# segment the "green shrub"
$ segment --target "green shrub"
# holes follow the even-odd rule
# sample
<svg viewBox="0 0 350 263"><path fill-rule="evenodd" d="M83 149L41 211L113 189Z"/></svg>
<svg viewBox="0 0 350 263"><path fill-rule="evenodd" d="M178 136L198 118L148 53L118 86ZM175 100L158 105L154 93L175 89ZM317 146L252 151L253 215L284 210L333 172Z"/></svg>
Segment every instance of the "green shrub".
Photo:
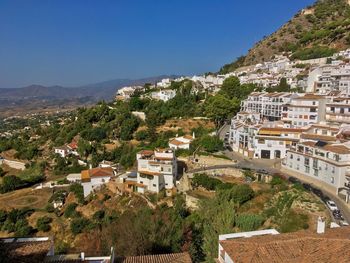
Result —
<svg viewBox="0 0 350 263"><path fill-rule="evenodd" d="M53 213L55 210L54 206L52 206L54 205L50 203L46 205L45 210L49 213Z"/></svg>
<svg viewBox="0 0 350 263"><path fill-rule="evenodd" d="M82 185L78 183L74 183L70 185L69 190L71 192L73 192L79 203L83 204L84 202L84 194Z"/></svg>
<svg viewBox="0 0 350 263"><path fill-rule="evenodd" d="M264 223L264 219L263 216L255 214L240 214L236 219L236 225L243 231L251 231L256 230Z"/></svg>
<svg viewBox="0 0 350 263"><path fill-rule="evenodd" d="M104 219L105 215L105 211L104 210L100 210L96 212L95 212L92 218L95 222L99 223Z"/></svg>
<svg viewBox="0 0 350 263"><path fill-rule="evenodd" d="M76 210L76 207L79 205L75 203L70 203L72 204L69 204L66 208L64 212L64 217L69 218L71 218L79 216L79 214Z"/></svg>
<svg viewBox="0 0 350 263"><path fill-rule="evenodd" d="M303 60L314 59L319 58L332 56L336 51L337 50L327 47L319 46L315 46L311 48L305 48L297 51L292 54L292 59L298 59Z"/></svg>
<svg viewBox="0 0 350 263"><path fill-rule="evenodd" d="M73 234L76 235L83 232L86 229L90 227L91 223L88 219L81 217L80 218L74 219L71 223L70 228Z"/></svg>
<svg viewBox="0 0 350 263"><path fill-rule="evenodd" d="M206 189L211 191L215 190L224 189L229 189L233 187L235 185L230 183L225 183L218 179L207 176L209 175L203 174L195 174L192 180L192 184L194 187L198 187L200 186Z"/></svg>
<svg viewBox="0 0 350 263"><path fill-rule="evenodd" d="M51 218L47 216L43 216L45 217L38 218L37 223L36 221L36 226L39 231L48 232L51 228L50 223L52 222L52 218Z"/></svg>
<svg viewBox="0 0 350 263"><path fill-rule="evenodd" d="M254 197L254 192L252 189L249 185L234 185L231 189L227 190L220 191L219 194L221 197L227 200L231 200L235 203L240 205L250 200Z"/></svg>

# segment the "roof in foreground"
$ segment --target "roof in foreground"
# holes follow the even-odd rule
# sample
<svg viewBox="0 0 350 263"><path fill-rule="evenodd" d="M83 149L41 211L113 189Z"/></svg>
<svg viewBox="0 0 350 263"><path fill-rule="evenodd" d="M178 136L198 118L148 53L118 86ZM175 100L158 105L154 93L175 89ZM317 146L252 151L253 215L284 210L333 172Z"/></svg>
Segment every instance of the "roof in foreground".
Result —
<svg viewBox="0 0 350 263"><path fill-rule="evenodd" d="M293 233L274 235L259 236L248 238L243 238L221 241L219 242L235 263L268 263L287 262L291 263L334 262L350 262L350 227L338 227L340 228L327 229L324 234L318 234L314 232L306 231L300 231Z"/></svg>
<svg viewBox="0 0 350 263"><path fill-rule="evenodd" d="M51 240L37 241L28 241L22 242L15 239L13 242L9 242L1 243L0 246L2 246L6 254L5 256L6 258L5 262L11 262L32 263L43 262L47 254L51 248L52 244Z"/></svg>
<svg viewBox="0 0 350 263"><path fill-rule="evenodd" d="M183 253L162 254L156 255L135 256L130 257L118 258L116 259L116 263L191 263L192 261L190 257L189 253L185 252Z"/></svg>

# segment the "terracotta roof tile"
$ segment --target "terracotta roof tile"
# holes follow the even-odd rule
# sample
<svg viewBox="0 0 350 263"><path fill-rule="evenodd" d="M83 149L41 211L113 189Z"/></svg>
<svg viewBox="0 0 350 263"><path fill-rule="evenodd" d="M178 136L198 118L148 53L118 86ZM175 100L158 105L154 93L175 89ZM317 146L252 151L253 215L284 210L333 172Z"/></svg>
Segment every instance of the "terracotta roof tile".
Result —
<svg viewBox="0 0 350 263"><path fill-rule="evenodd" d="M135 256L122 258L118 258L116 259L116 263L191 263L192 261L190 257L189 253L185 252L183 253L163 254L155 255Z"/></svg>
<svg viewBox="0 0 350 263"><path fill-rule="evenodd" d="M0 244L0 246L4 247L5 251L7 251L7 258L4 262L13 262L30 263L43 262L52 245L52 241L34 241L32 242L18 242L4 243Z"/></svg>
<svg viewBox="0 0 350 263"><path fill-rule="evenodd" d="M235 263L275 263L280 262L299 263L342 262L340 263L350 262L350 227L343 227L339 228L327 229L324 234L318 234L308 231L301 231L293 233L274 235L259 236L248 238L242 238L223 241L220 242L225 251Z"/></svg>

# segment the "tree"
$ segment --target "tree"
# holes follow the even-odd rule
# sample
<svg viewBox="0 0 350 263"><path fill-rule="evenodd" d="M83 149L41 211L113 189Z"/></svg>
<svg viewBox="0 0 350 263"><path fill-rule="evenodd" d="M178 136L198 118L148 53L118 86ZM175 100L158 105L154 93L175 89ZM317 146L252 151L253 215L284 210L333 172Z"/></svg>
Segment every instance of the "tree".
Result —
<svg viewBox="0 0 350 263"><path fill-rule="evenodd" d="M225 79L222 86L220 91L221 93L221 94L230 99L235 98L233 97L239 98L240 96L239 92L241 86L238 77L232 76L234 77L229 77Z"/></svg>
<svg viewBox="0 0 350 263"><path fill-rule="evenodd" d="M24 183L19 177L12 175L8 175L10 176L5 176L3 179L3 181L0 188L0 192L4 193L8 192L13 191L23 186L24 184Z"/></svg>
<svg viewBox="0 0 350 263"><path fill-rule="evenodd" d="M52 222L52 218L48 217L49 216L46 216L38 218L37 223L36 221L36 226L39 231L48 232L51 228L50 223Z"/></svg>
<svg viewBox="0 0 350 263"><path fill-rule="evenodd" d="M132 115L131 117L125 120L122 124L120 128L120 137L121 139L126 141L131 139L134 132L138 128L139 124L139 122L137 118Z"/></svg>
<svg viewBox="0 0 350 263"><path fill-rule="evenodd" d="M1 166L0 168L0 177L3 177L6 173L2 168Z"/></svg>
<svg viewBox="0 0 350 263"><path fill-rule="evenodd" d="M204 107L206 116L214 120L215 123L218 128L224 121L228 119L236 113L239 109L240 105L239 103L240 103L237 99L231 100L227 98L222 95L218 94L218 95L211 97L208 98L205 103Z"/></svg>
<svg viewBox="0 0 350 263"><path fill-rule="evenodd" d="M219 151L223 149L223 143L219 137L217 136L212 136L208 135L203 137L200 139L200 144L202 148L206 151L211 153Z"/></svg>
<svg viewBox="0 0 350 263"><path fill-rule="evenodd" d="M74 219L73 220L71 223L70 227L73 234L76 235L83 232L84 229L88 228L91 222L87 219L82 217Z"/></svg>

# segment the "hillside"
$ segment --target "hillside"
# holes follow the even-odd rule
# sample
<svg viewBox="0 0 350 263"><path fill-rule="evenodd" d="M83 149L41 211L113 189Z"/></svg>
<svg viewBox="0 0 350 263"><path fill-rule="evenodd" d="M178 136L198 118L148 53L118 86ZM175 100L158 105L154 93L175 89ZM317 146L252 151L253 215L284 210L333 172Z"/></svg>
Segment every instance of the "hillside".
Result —
<svg viewBox="0 0 350 263"><path fill-rule="evenodd" d="M241 66L251 65L263 62L271 59L274 55L287 53L290 54L292 59L308 59L332 55L335 51L345 49L350 46L350 0L318 0L315 4L304 9L297 13L294 17L275 32L257 43L250 49L246 55L239 58L235 61L222 67L219 73L226 73L232 71Z"/></svg>

